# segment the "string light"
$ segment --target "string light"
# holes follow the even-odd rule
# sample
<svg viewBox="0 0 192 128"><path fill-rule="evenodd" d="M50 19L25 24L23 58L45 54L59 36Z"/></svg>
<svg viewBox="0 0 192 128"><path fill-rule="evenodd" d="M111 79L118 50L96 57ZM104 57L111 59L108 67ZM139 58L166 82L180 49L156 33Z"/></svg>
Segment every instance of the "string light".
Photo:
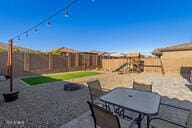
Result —
<svg viewBox="0 0 192 128"><path fill-rule="evenodd" d="M65 12L65 17L68 17L68 13L69 15L68 10L66 7Z"/></svg>
<svg viewBox="0 0 192 128"><path fill-rule="evenodd" d="M35 28L34 31L37 32L37 28Z"/></svg>
<svg viewBox="0 0 192 128"><path fill-rule="evenodd" d="M50 27L51 24L49 20L47 23L48 28L49 27Z"/></svg>
<svg viewBox="0 0 192 128"><path fill-rule="evenodd" d="M27 38L29 36L27 32L26 35Z"/></svg>
<svg viewBox="0 0 192 128"><path fill-rule="evenodd" d="M13 40L18 39L16 40L20 40L20 37L25 35L27 37L30 35L28 33L31 31L37 32L39 30L37 28L41 25L45 23L47 23L47 25L49 28L51 24L50 19L51 19L60 13L63 12L65 13L65 17L68 17L69 16L68 9L78 2L80 0L74 0L68 4L63 8L54 13L48 17L44 20L32 27L26 31L20 34L13 38L11 39ZM93 2L95 2L95 0L90 0Z"/></svg>

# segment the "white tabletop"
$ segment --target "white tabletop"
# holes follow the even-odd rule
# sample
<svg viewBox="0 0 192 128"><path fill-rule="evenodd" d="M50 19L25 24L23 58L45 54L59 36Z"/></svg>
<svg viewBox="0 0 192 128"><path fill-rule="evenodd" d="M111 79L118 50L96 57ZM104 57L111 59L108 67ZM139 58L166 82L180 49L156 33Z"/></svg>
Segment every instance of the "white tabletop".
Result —
<svg viewBox="0 0 192 128"><path fill-rule="evenodd" d="M105 102L113 104L129 109L143 114L150 115L155 115L158 113L160 101L160 95L156 93L149 92L139 91L132 89L120 87L113 89L112 91L101 97L100 96L100 100L104 101Z"/></svg>

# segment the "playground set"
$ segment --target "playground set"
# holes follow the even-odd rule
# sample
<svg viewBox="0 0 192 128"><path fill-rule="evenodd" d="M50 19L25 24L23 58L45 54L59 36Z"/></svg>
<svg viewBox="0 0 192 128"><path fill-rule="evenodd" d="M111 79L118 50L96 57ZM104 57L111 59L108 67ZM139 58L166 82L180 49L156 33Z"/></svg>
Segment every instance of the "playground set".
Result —
<svg viewBox="0 0 192 128"><path fill-rule="evenodd" d="M141 54L138 52L134 53L128 53L126 57L124 58L123 62L124 63L113 71L114 72L119 72L120 74L125 73L139 73L144 71L144 61L141 60Z"/></svg>

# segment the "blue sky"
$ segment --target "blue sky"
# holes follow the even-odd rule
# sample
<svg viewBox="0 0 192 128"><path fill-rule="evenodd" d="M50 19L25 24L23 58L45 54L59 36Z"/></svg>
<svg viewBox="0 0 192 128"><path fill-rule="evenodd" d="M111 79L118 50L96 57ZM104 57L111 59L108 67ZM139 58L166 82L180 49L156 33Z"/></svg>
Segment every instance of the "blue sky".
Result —
<svg viewBox="0 0 192 128"><path fill-rule="evenodd" d="M63 12L51 20L51 26L48 28L46 24L40 26L37 33L33 32L33 31L29 33L29 37L21 37L21 40L15 40L13 44L44 51L54 48L63 46L76 49L82 51L97 50L101 51L122 52L126 53L130 52L139 51L145 54L149 54L152 50L156 48L169 46L185 42L188 42L192 40L192 0L97 0L93 3L89 0L79 0L79 2L71 8L69 10L69 17L66 19ZM71 0L26 0L0 0L0 42L6 42L11 38L23 32L27 29L38 23L59 9L65 6Z"/></svg>

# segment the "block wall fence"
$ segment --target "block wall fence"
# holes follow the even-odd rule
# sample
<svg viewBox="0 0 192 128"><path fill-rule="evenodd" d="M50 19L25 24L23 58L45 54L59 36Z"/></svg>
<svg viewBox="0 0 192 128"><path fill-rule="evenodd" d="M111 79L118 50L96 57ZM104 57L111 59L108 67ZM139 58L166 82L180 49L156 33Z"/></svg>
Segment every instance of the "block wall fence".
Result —
<svg viewBox="0 0 192 128"><path fill-rule="evenodd" d="M97 55L89 54L80 54L82 53L74 54L70 54L67 56L62 55L62 56L53 55L37 54L18 53L14 53L13 56L13 65L14 77L30 76L34 75L38 75L52 73L66 72L75 71L80 71L85 69L94 69L100 67L101 67L101 57ZM0 52L0 75L7 75L7 52Z"/></svg>
<svg viewBox="0 0 192 128"><path fill-rule="evenodd" d="M190 56L177 57L174 53L174 56L171 56L169 52L169 56L162 56L161 60L158 58L143 58L140 60L144 61L144 72L150 72L161 73L161 62L159 61L162 61L162 65L164 69L165 73L170 74L168 73L183 74L190 74L190 72L192 69L192 55ZM102 65L104 70L113 70L119 67L127 61L124 59L103 59L102 61Z"/></svg>
<svg viewBox="0 0 192 128"><path fill-rule="evenodd" d="M85 69L92 69L101 68L104 70L113 70L117 68L126 62L127 62L127 60L122 58L120 59L110 59L102 58L101 56L90 54L70 54L67 56L48 55L40 54L13 53L13 62L14 76L16 77L27 76L44 74L53 73L65 72L74 71L80 71ZM163 55L161 58L162 64L165 71L165 73L166 73L189 74L192 69L192 51L190 52L175 52L163 53ZM159 58L153 58L155 57L151 58L141 58L144 62L144 72L154 72L161 73L161 67L160 69L161 64ZM0 52L0 75L6 75L7 73L7 52Z"/></svg>

